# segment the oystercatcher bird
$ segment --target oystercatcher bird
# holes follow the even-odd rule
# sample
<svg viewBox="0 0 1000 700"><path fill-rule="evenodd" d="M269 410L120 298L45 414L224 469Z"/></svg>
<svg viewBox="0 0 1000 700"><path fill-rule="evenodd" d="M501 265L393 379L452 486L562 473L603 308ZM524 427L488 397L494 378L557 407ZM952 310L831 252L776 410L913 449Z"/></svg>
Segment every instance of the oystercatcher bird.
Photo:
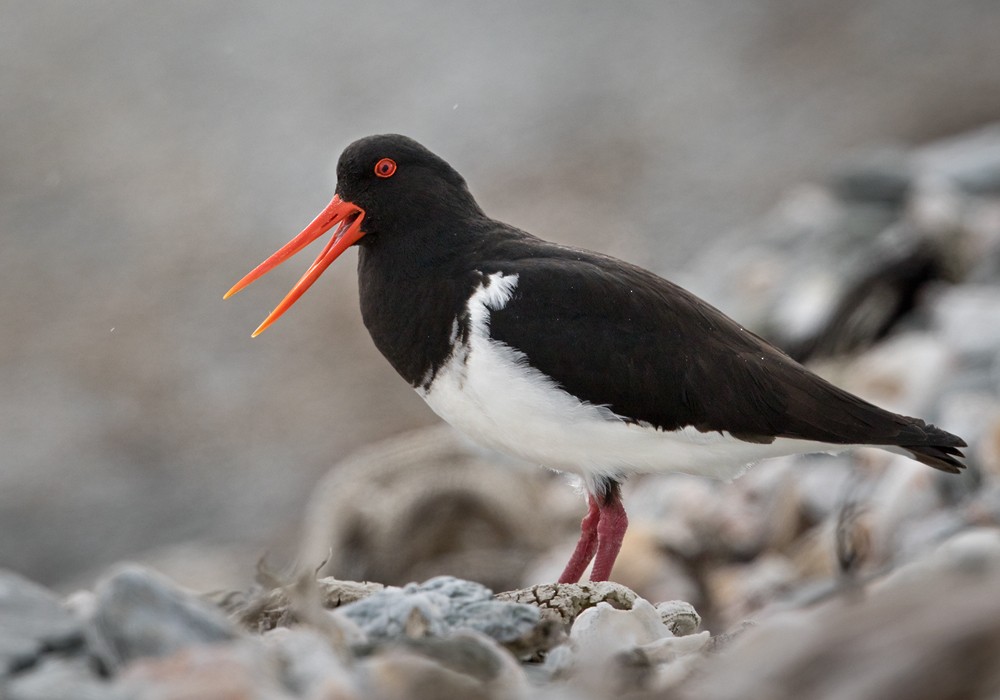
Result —
<svg viewBox="0 0 1000 700"><path fill-rule="evenodd" d="M559 581L577 582L593 559L592 580L608 579L628 524L619 486L630 473L670 471L730 479L753 462L785 454L837 451L866 444L900 452L944 472L959 472L964 440L921 420L888 412L830 384L696 296L644 269L598 253L550 243L485 215L460 174L445 161L407 136L379 134L353 142L339 158L335 196L322 213L302 232L238 282L225 296L233 295L335 226L334 236L282 302L253 333L255 337L285 312L341 253L357 244L361 314L377 348L438 415L479 443L582 478L590 507L582 522L580 540Z"/></svg>

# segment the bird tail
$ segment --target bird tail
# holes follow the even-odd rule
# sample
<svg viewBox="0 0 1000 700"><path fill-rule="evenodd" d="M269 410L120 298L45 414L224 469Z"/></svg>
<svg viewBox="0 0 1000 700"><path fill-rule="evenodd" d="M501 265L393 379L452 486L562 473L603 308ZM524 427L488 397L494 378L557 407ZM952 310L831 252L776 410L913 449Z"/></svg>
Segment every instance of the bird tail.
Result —
<svg viewBox="0 0 1000 700"><path fill-rule="evenodd" d="M957 436L918 419L911 419L916 433L920 436L919 440L912 443L908 440L900 443L899 447L906 451L915 459L924 464L949 473L959 473L966 466L958 460L965 457L960 448L967 447L967 443Z"/></svg>

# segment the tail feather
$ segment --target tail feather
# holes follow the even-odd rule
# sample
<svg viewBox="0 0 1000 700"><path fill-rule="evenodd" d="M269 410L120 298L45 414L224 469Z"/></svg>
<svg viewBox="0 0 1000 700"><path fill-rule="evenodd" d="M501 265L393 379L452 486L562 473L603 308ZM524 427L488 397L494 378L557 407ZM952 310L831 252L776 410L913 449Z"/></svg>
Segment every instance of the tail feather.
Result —
<svg viewBox="0 0 1000 700"><path fill-rule="evenodd" d="M957 436L918 419L907 418L912 422L913 431L905 437L920 437L915 442L910 439L902 440L898 443L899 447L909 452L912 457L923 464L951 473L959 473L966 466L958 460L965 457L960 448L967 447L967 443Z"/></svg>
<svg viewBox="0 0 1000 700"><path fill-rule="evenodd" d="M954 447L924 446L914 447L905 445L904 449L916 460L924 464L949 473L960 473L966 466L958 459L966 457L960 450Z"/></svg>

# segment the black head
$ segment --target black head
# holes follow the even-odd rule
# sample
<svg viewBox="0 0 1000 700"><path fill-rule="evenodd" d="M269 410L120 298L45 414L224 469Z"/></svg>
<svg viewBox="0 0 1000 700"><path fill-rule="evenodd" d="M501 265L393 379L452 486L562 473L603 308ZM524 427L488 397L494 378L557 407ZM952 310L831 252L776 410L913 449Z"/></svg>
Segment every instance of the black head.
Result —
<svg viewBox="0 0 1000 700"><path fill-rule="evenodd" d="M445 161L411 138L394 133L366 137L355 141L344 150L338 162L336 192L344 201L353 203L365 212L365 220L362 226L366 234L388 233L395 228L412 229L422 222L482 214L461 175Z"/></svg>
<svg viewBox="0 0 1000 700"><path fill-rule="evenodd" d="M357 140L342 152L337 168L338 182L335 195L329 205L297 236L239 281L225 296L233 295L305 247L324 233L335 228L333 238L286 297L252 335L258 335L289 308L339 255L358 242L374 247L377 242L429 239L444 230L454 230L455 223L485 216L469 192L463 178L446 162L410 138L399 135L378 135Z"/></svg>

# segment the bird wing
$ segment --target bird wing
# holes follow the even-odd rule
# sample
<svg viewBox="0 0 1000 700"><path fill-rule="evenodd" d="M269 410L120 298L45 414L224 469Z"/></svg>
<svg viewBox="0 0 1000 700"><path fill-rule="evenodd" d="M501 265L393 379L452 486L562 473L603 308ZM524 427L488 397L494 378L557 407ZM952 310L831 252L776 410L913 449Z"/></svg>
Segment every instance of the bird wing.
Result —
<svg viewBox="0 0 1000 700"><path fill-rule="evenodd" d="M927 457L951 465L950 455L961 440L922 421L890 413L844 391L805 369L778 349L684 289L635 266L605 256L554 246L531 251L533 255L496 264L497 271L518 275L518 283L509 302L490 316L490 336L524 354L528 363L580 399L596 405L604 405L623 418L669 431L691 426L703 432L724 431L749 442L769 442L778 436L838 444L867 444L913 446L946 443L945 454Z"/></svg>

